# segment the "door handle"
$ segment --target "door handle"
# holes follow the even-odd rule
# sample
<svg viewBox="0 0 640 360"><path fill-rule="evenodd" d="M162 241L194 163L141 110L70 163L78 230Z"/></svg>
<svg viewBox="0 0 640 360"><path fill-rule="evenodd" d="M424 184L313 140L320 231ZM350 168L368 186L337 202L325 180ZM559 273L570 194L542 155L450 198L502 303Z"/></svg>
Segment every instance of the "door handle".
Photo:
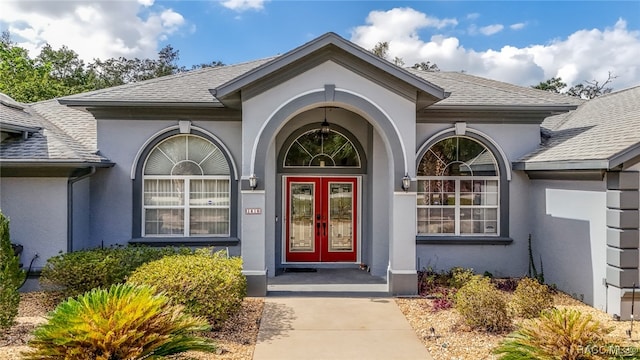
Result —
<svg viewBox="0 0 640 360"><path fill-rule="evenodd" d="M325 222L322 223L323 227L324 233L323 237L324 235L326 238L327 234L327 223Z"/></svg>
<svg viewBox="0 0 640 360"><path fill-rule="evenodd" d="M317 230L316 232L316 236L320 236L320 222L317 222L316 225Z"/></svg>

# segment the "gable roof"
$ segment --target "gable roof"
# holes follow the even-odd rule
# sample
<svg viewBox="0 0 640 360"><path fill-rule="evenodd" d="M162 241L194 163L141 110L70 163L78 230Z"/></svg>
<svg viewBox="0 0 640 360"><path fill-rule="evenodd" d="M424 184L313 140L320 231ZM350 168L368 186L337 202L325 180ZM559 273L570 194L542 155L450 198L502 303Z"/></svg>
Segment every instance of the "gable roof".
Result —
<svg viewBox="0 0 640 360"><path fill-rule="evenodd" d="M262 65L228 82L211 89L211 93L224 103L226 99L231 97L242 89L279 72L288 67L303 63L311 57L337 61L344 65L355 60L356 64L352 70L357 70L366 75L365 67L370 67L412 87L418 91L418 99L425 96L431 99L429 104L444 99L447 95L444 89L423 79L355 44L346 40L333 32L329 32ZM348 60L342 60L343 55L348 56ZM371 80L377 81L375 77L370 76Z"/></svg>
<svg viewBox="0 0 640 360"><path fill-rule="evenodd" d="M91 166L108 166L112 165L108 160L96 153L96 135L95 120L90 114L61 105L55 100L44 101L32 104L20 104L2 94L0 104L0 131L5 132L19 132L14 130L21 129L22 136L11 136L3 140L0 144L0 159L3 167L40 164L54 164L64 166L78 166L82 164L91 164Z"/></svg>
<svg viewBox="0 0 640 360"><path fill-rule="evenodd" d="M174 107L214 107L233 106L233 101L228 101L243 88L308 58L323 52L330 53L330 57L336 56L336 52L340 52L391 76L396 79L409 85L431 99L430 104L447 96L443 89L397 66L346 40L334 33L328 33L283 55L234 65L206 68L163 77L65 97L59 99L61 104L84 107L101 106L151 106Z"/></svg>
<svg viewBox="0 0 640 360"><path fill-rule="evenodd" d="M456 72L431 72L399 67L350 42L333 33L327 33L283 55L234 65L206 68L60 98L60 104L89 108L96 107L135 107L220 108L237 105L240 90L296 66L313 57L340 61L344 66L349 61L355 64L351 70L365 72L364 67L369 67L379 74L384 74L418 91L427 101L418 99L423 106L430 105L425 110L431 112L455 109L492 111L508 109L514 111L530 110L546 111L545 116L552 112L572 110L583 101L578 99ZM339 56L350 58L346 61ZM377 79L383 82L388 79Z"/></svg>
<svg viewBox="0 0 640 360"><path fill-rule="evenodd" d="M547 118L542 124L543 143L537 150L525 156L513 165L515 170L609 170L621 166L640 155L640 96L640 86L608 94L588 101L572 112Z"/></svg>

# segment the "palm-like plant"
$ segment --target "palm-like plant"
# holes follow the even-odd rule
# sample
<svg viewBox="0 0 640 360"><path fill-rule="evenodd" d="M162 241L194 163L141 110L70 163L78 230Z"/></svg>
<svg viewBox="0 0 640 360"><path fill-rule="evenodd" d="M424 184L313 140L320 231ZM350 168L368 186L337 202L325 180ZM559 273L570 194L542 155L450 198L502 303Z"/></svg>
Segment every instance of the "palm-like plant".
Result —
<svg viewBox="0 0 640 360"><path fill-rule="evenodd" d="M58 359L73 360L88 359L105 360L154 359L191 350L214 351L215 347L211 342L193 335L194 331L205 331L210 328L206 321L183 313L181 307L169 305L169 299L162 294L156 295L153 288L128 284L118 284L106 289L95 289L75 299L71 298L59 305L48 317L48 322L34 330L34 339L29 343L34 350L25 354L27 359Z"/></svg>
<svg viewBox="0 0 640 360"><path fill-rule="evenodd" d="M591 316L572 309L552 309L541 313L539 318L525 321L517 331L511 334L507 338L494 352L500 355L500 360L534 360L557 359L566 360L593 359L597 357L590 353L589 349L597 349L606 348L607 344L605 337L613 330L603 326L600 322L592 320Z"/></svg>

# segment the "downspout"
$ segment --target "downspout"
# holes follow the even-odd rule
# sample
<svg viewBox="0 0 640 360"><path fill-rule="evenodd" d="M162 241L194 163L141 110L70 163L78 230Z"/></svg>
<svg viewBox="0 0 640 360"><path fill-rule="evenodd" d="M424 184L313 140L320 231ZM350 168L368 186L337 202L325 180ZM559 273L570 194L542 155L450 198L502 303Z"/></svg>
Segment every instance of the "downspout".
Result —
<svg viewBox="0 0 640 360"><path fill-rule="evenodd" d="M91 176L96 173L96 168L97 167L93 166L89 168L80 169L73 172L70 176L68 180L67 189L67 252L73 252L73 186L75 183Z"/></svg>

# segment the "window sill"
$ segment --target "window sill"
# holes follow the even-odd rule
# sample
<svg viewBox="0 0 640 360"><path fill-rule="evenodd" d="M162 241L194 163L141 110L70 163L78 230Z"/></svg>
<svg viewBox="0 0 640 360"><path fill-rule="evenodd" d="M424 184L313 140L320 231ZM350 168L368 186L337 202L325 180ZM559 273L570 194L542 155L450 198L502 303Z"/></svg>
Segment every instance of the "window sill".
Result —
<svg viewBox="0 0 640 360"><path fill-rule="evenodd" d="M416 244L419 245L508 245L512 243L513 239L506 237L484 236L477 236L473 237L463 236L426 236L416 236Z"/></svg>
<svg viewBox="0 0 640 360"><path fill-rule="evenodd" d="M176 246L174 245L183 246L235 246L240 243L240 239L233 237L147 237L145 238L134 238L129 241L130 244L138 244L150 246Z"/></svg>

